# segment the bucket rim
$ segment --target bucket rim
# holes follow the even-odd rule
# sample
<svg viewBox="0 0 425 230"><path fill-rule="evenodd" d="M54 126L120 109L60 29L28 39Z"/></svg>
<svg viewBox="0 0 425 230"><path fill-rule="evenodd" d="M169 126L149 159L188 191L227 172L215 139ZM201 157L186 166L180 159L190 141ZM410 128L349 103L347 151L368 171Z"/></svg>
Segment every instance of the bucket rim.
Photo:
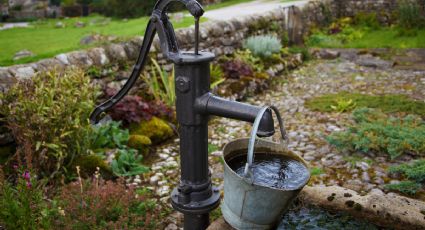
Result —
<svg viewBox="0 0 425 230"><path fill-rule="evenodd" d="M298 157L299 159L294 158L294 157L289 155L288 157L300 162L306 167L308 173L308 177L305 182L297 188L295 189L285 189L272 187L254 183L249 183L250 184L263 188L271 189L275 190L284 191L296 191L301 189L307 185L311 178L311 174L310 172L308 163L301 157L297 154L286 148L285 147L285 151L289 152L294 155ZM225 152L224 150L231 144L235 142L247 141L251 138L237 138L225 144L223 148L223 153L221 157L224 163L225 168L227 168L232 174L233 175L244 181L248 183L247 180L247 179L237 174L228 164L225 158ZM279 145L278 143L272 141L261 139L260 138L261 141L266 142L270 144ZM246 149L247 149L248 152L248 146Z"/></svg>

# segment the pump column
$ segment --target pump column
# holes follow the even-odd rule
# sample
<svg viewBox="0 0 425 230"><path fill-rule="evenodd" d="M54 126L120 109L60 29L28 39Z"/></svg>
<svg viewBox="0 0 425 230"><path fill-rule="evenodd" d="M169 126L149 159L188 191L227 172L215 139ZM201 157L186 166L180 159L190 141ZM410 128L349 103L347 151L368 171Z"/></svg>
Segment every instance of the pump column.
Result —
<svg viewBox="0 0 425 230"><path fill-rule="evenodd" d="M180 186L173 190L171 197L173 207L184 214L184 229L206 229L209 224L209 212L218 206L220 197L219 190L212 187L208 165L208 115L204 115L196 112L194 107L196 99L209 92L210 84L210 63L214 58L214 54L206 52L200 52L197 56L193 53L185 54L180 54L177 58L172 58L175 64L176 106L177 119L179 124L180 144L181 174Z"/></svg>

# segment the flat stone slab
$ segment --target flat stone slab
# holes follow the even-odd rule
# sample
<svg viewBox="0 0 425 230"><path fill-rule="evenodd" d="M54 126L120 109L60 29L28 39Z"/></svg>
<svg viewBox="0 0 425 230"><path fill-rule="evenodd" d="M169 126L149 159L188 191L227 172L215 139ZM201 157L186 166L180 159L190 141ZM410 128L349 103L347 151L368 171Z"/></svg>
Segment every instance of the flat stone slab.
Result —
<svg viewBox="0 0 425 230"><path fill-rule="evenodd" d="M212 223L211 224L207 229L208 230L233 230L234 228L229 225L224 219L225 218L221 217L220 218L216 220Z"/></svg>

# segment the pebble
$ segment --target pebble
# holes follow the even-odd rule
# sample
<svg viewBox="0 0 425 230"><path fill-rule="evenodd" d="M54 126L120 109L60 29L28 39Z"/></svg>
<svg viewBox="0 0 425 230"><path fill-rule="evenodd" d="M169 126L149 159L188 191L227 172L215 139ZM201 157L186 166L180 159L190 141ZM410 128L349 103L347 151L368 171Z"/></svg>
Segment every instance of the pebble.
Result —
<svg viewBox="0 0 425 230"><path fill-rule="evenodd" d="M156 176L152 176L149 180L149 183L152 185L156 185L158 182L160 178L159 177L155 175Z"/></svg>
<svg viewBox="0 0 425 230"><path fill-rule="evenodd" d="M370 182L370 177L368 173L367 172L363 172L362 175L362 180L365 182Z"/></svg>

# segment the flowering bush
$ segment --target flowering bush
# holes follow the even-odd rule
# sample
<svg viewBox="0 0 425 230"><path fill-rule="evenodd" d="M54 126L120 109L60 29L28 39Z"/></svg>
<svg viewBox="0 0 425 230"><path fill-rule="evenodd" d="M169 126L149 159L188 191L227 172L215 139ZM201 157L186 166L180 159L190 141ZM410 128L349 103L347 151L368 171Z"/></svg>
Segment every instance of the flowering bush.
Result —
<svg viewBox="0 0 425 230"><path fill-rule="evenodd" d="M5 181L0 181L1 190L0 191L0 227L1 225L8 229L49 229L51 225L50 217L53 213L49 208L47 203L43 198L42 190L38 188L39 185L32 174L27 170L17 170L17 166L15 166L16 178L15 184Z"/></svg>

